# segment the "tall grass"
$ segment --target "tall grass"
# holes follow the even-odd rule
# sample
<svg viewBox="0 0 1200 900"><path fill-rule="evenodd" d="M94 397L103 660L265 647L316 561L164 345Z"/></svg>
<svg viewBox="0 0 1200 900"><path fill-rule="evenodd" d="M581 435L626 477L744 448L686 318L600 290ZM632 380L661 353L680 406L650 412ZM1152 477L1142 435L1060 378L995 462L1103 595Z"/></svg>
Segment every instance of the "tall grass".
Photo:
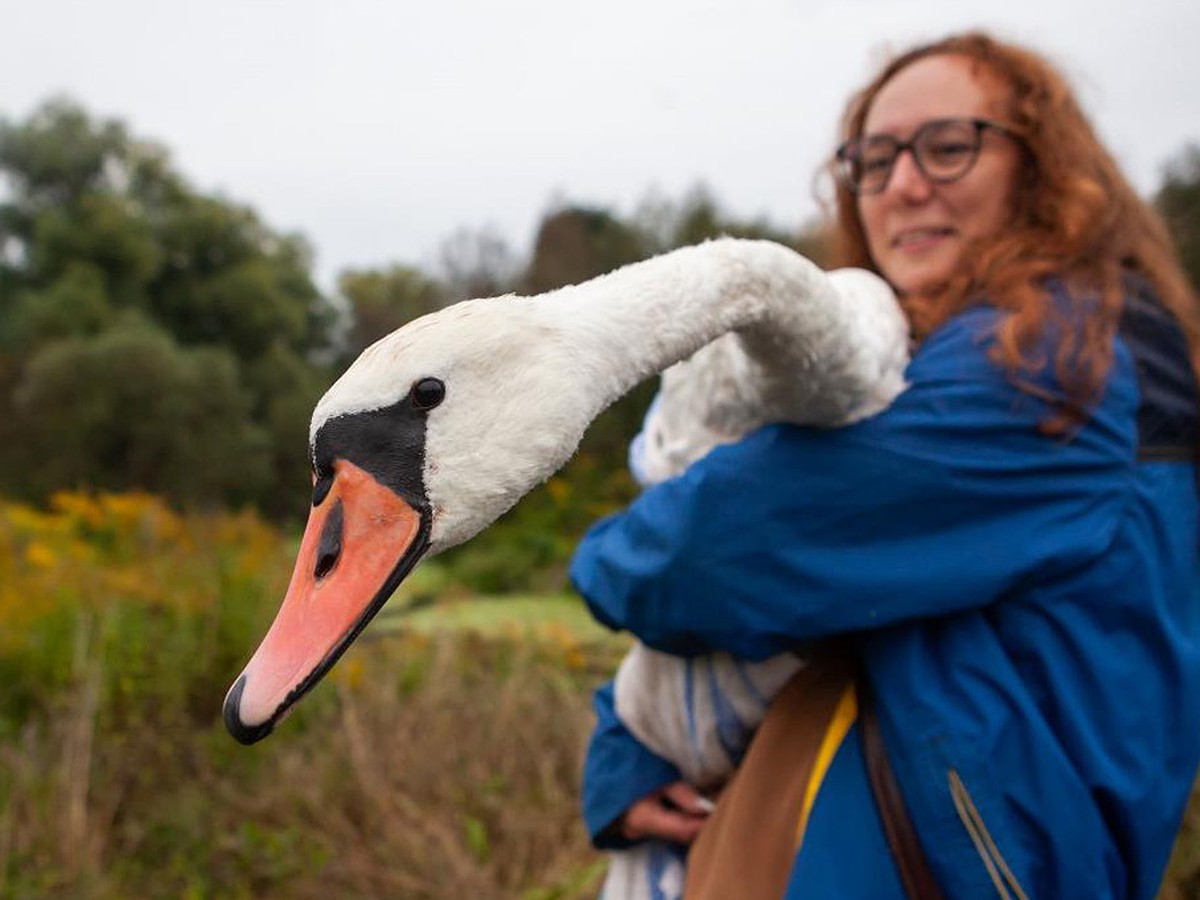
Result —
<svg viewBox="0 0 1200 900"><path fill-rule="evenodd" d="M234 744L218 721L223 693L266 626L287 583L294 543L249 514L177 515L149 496L60 495L46 512L0 502L0 898L197 898L470 898L518 900L578 900L595 895L604 864L588 847L577 814L578 770L590 721L589 690L616 662L613 644L580 640L581 629L555 621L535 632L491 628L488 636L418 630L372 629L270 739L249 749ZM1162 898L1169 900L1200 897L1200 804L1193 803Z"/></svg>
<svg viewBox="0 0 1200 900"><path fill-rule="evenodd" d="M582 648L572 640L483 640L467 634L393 636L363 643L268 741L249 749L234 744L218 721L222 695L273 614L290 572L293 544L251 515L177 516L151 497L60 495L47 513L5 503L0 511L0 897L176 898L181 897L506 897L542 900L587 896L600 872L576 819L577 772L588 725L587 692L599 676L591 667L611 665L612 650Z"/></svg>

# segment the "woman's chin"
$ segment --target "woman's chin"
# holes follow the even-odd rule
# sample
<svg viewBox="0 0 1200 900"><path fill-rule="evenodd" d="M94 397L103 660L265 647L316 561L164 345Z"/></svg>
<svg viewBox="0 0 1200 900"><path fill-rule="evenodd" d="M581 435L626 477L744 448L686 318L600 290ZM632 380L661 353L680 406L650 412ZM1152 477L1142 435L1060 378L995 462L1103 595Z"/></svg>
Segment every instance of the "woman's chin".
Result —
<svg viewBox="0 0 1200 900"><path fill-rule="evenodd" d="M954 270L954 266L945 264L941 261L931 260L921 265L899 265L892 267L893 271L884 273L886 278L897 293L902 296L926 294L936 291L947 282Z"/></svg>

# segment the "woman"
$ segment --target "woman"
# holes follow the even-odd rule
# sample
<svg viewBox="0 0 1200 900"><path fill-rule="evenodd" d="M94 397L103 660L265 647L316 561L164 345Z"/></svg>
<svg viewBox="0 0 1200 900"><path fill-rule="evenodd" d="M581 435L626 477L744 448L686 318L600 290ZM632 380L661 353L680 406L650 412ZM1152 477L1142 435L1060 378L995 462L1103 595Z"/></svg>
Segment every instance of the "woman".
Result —
<svg viewBox="0 0 1200 900"><path fill-rule="evenodd" d="M900 293L919 340L904 392L889 411L832 433L774 425L716 452L592 530L578 550L571 575L598 619L671 653L726 650L751 659L838 642L839 654L860 666L856 704L840 704L842 729L828 731L829 767L815 774L785 883L787 897L901 897L934 891L948 897L1153 897L1162 876L1200 755L1194 699L1200 690L1200 593L1197 589L1197 362L1200 358L1200 317L1162 224L1122 177L1057 72L1035 53L971 33L918 48L892 61L849 105L837 158L839 263L878 271ZM585 773L585 815L600 846L658 836L686 843L702 830L704 812L672 768L637 746L611 714L611 697L600 692L600 719ZM903 851L864 756L863 737L876 729L915 845ZM937 886L913 887L913 866Z"/></svg>

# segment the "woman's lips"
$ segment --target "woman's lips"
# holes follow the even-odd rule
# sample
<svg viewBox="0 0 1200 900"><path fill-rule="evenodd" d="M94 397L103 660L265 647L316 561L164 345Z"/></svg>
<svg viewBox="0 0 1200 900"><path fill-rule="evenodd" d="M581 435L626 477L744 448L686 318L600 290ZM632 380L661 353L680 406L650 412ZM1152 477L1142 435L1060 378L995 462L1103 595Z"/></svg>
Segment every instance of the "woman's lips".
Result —
<svg viewBox="0 0 1200 900"><path fill-rule="evenodd" d="M909 229L901 232L892 240L893 248L905 252L915 253L924 251L938 245L953 234L953 230L947 227L932 227L928 228Z"/></svg>

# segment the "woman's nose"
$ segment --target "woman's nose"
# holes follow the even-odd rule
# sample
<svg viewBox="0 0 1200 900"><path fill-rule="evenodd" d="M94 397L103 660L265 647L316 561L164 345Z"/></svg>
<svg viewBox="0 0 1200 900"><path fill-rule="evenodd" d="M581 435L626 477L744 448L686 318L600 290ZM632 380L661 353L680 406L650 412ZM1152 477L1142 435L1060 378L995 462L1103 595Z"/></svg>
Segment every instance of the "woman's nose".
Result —
<svg viewBox="0 0 1200 900"><path fill-rule="evenodd" d="M888 194L907 202L920 202L932 195L933 185L917 164L911 149L900 153L894 163L890 178L885 190Z"/></svg>

